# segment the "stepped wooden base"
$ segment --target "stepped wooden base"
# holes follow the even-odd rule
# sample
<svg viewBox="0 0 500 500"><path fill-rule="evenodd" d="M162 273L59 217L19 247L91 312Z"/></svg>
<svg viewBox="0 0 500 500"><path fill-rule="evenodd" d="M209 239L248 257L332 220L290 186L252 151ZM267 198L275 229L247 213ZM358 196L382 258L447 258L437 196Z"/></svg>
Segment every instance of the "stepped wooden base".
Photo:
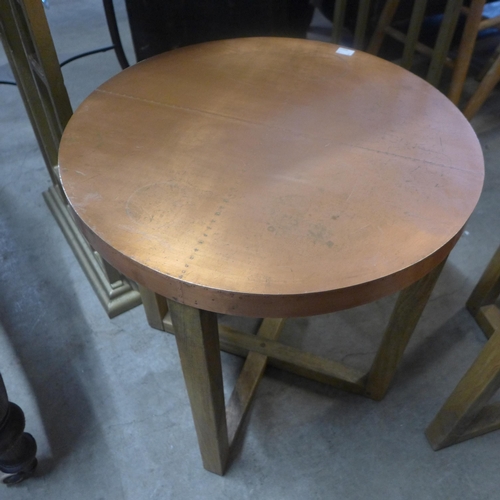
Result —
<svg viewBox="0 0 500 500"><path fill-rule="evenodd" d="M63 233L107 314L112 318L141 304L141 296L135 285L126 278L113 270L109 271L99 256L89 245L77 228L57 188L53 186L44 193L44 198L47 204ZM112 283L107 277L112 277Z"/></svg>

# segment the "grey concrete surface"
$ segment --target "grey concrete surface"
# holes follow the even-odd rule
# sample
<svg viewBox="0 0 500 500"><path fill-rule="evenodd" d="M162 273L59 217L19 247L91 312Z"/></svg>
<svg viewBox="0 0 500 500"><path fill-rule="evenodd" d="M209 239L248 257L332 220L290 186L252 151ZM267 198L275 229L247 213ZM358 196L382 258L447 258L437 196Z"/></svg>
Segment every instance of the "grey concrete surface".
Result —
<svg viewBox="0 0 500 500"><path fill-rule="evenodd" d="M247 428L225 478L203 471L173 336L148 328L141 307L112 320L107 318L42 198L50 182L16 87L2 86L0 92L0 365L10 397L26 411L27 428L38 440L40 465L36 476L15 488L0 487L0 499L130 500L155 499L381 499L390 500L499 499L498 461L500 453L500 431L438 452L431 451L423 431L485 343L484 336L463 305L500 240L500 141L500 96L496 93L473 122L484 150L487 172L484 192L463 236L451 256L408 349L388 396L381 402L373 402L269 368L259 388ZM391 296L377 303L334 315L289 321L284 334L290 343L363 367L369 365L394 300ZM52 0L48 14L58 52L64 57L110 43L100 0ZM65 81L74 105L120 69L112 52L77 60L64 68ZM115 2L129 58L133 59L123 0ZM227 391L234 380L240 360L223 354ZM0 51L0 66L7 64L4 53Z"/></svg>

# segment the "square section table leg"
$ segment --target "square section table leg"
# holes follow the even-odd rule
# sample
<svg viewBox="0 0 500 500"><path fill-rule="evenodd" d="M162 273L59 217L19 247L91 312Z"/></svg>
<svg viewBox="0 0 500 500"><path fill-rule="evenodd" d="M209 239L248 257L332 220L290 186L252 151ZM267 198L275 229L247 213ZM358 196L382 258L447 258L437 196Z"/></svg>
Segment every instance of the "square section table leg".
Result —
<svg viewBox="0 0 500 500"><path fill-rule="evenodd" d="M457 56L455 60L453 72L448 96L451 101L458 106L474 49L485 3L485 0L472 0L470 4L470 8L461 39Z"/></svg>
<svg viewBox="0 0 500 500"><path fill-rule="evenodd" d="M209 471L223 475L229 453L228 436L225 409L217 320L216 314L177 303L169 300L168 307L171 314L183 373L191 406L193 417L204 467Z"/></svg>
<svg viewBox="0 0 500 500"><path fill-rule="evenodd" d="M153 328L159 330L165 330L164 321L166 315L168 311L167 303L167 299L151 291L139 284L139 290L145 314L149 325Z"/></svg>
<svg viewBox="0 0 500 500"><path fill-rule="evenodd" d="M497 330L490 338L481 352L426 430L426 436L435 451L500 428L500 402L485 406L488 401L500 387L500 330Z"/></svg>
<svg viewBox="0 0 500 500"><path fill-rule="evenodd" d="M446 260L425 276L402 291L399 295L380 346L366 380L365 394L375 400L380 400L385 396L406 347L425 307Z"/></svg>

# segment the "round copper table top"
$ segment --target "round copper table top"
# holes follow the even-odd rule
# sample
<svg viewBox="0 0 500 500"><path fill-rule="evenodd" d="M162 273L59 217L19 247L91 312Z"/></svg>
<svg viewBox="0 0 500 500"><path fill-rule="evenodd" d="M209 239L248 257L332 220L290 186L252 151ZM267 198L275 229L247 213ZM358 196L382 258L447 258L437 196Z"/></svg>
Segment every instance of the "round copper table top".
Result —
<svg viewBox="0 0 500 500"><path fill-rule="evenodd" d="M213 42L174 50L138 64L118 74L91 94L76 111L63 134L60 151L60 169L63 186L80 227L95 249L121 272L154 291L184 304L222 313L272 317L320 314L365 303L406 287L430 271L448 255L477 202L482 188L484 171L481 148L469 123L446 97L418 77L390 63L358 51L350 54L331 44L294 39L256 38Z"/></svg>

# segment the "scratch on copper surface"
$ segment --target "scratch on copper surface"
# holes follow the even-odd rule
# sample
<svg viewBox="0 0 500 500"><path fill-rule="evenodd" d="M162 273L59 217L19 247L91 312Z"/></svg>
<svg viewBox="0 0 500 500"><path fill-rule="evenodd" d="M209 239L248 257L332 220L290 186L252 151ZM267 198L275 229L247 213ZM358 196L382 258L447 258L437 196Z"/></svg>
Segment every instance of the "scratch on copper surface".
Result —
<svg viewBox="0 0 500 500"><path fill-rule="evenodd" d="M438 220L432 217L426 217L418 214L407 212L403 213L406 217L410 217L426 221L429 221L436 224L446 225L450 224L446 221Z"/></svg>
<svg viewBox="0 0 500 500"><path fill-rule="evenodd" d="M368 225L362 226L362 227L350 232L349 234L354 234L361 231L366 228L371 226L371 224L366 224Z"/></svg>
<svg viewBox="0 0 500 500"><path fill-rule="evenodd" d="M310 185L315 186L315 185L310 179L304 178L299 178L284 174L273 174L272 178L278 181L294 182L295 183L304 184L310 186Z"/></svg>
<svg viewBox="0 0 500 500"><path fill-rule="evenodd" d="M140 229L140 225L131 218L135 225L131 226L123 224L118 225L117 227L127 232L142 236L145 240L160 243L164 249L166 246L170 247L169 243L164 239L157 235L153 233L153 234L146 232Z"/></svg>
<svg viewBox="0 0 500 500"><path fill-rule="evenodd" d="M354 192L356 188L356 185L354 185L349 194L344 203L347 203L351 197Z"/></svg>
<svg viewBox="0 0 500 500"><path fill-rule="evenodd" d="M417 148L423 151L429 152L437 154L442 154L441 152L426 148L423 146L419 144L418 143Z"/></svg>
<svg viewBox="0 0 500 500"><path fill-rule="evenodd" d="M95 174L89 177L85 174L82 173L82 175L87 176L86 181L90 181L96 178L101 176L101 174L100 172L96 172ZM77 172L76 170L75 172ZM80 173L79 171L78 173Z"/></svg>
<svg viewBox="0 0 500 500"><path fill-rule="evenodd" d="M75 170L76 173L83 176L86 176L86 174L78 170Z"/></svg>
<svg viewBox="0 0 500 500"><path fill-rule="evenodd" d="M87 193L84 197L82 204L87 204L90 202L102 199L102 196L98 193L94 192L92 193Z"/></svg>
<svg viewBox="0 0 500 500"><path fill-rule="evenodd" d="M401 158L409 160L414 161L425 163L441 167L464 172L470 173L473 171L453 166L435 162L428 160L415 158L407 156L371 148L369 148L353 144L345 143L354 148L360 149L389 156L397 158Z"/></svg>

